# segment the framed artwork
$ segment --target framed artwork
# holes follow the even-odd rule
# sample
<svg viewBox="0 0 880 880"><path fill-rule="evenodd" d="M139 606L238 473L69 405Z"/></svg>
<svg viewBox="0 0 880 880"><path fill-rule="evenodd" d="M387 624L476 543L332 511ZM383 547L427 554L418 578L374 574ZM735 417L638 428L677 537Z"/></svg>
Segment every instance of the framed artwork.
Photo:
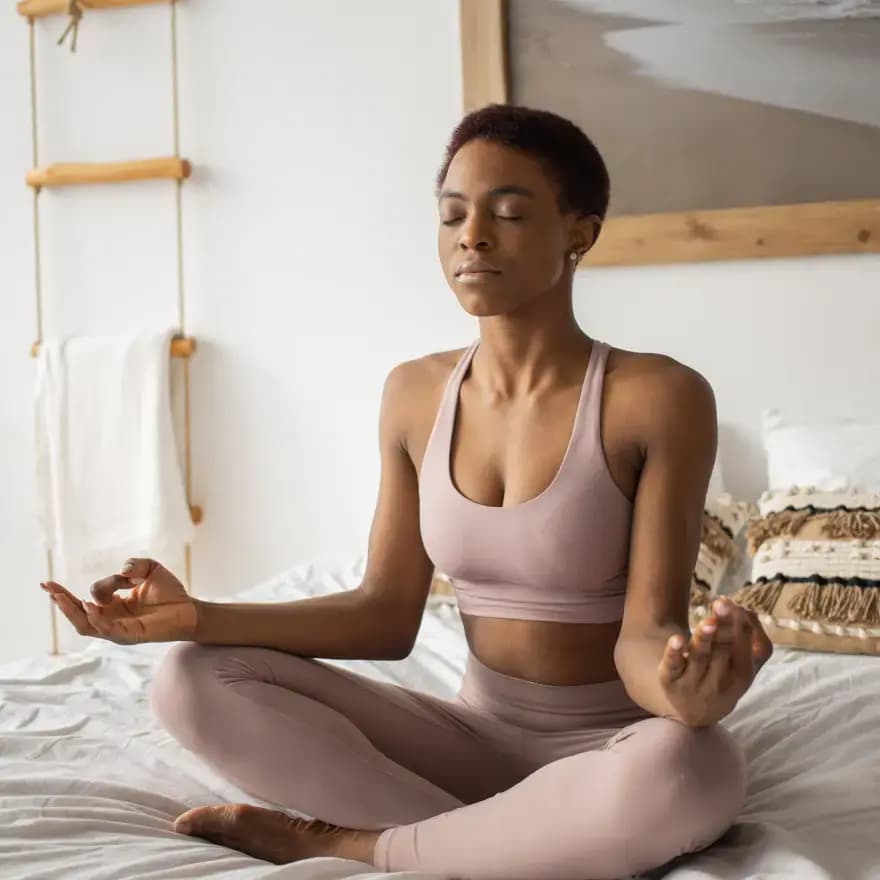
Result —
<svg viewBox="0 0 880 880"><path fill-rule="evenodd" d="M601 236L581 266L662 263L880 251L880 0L460 0L464 112L495 102L543 108L571 119L596 143L609 167L612 200Z"/></svg>

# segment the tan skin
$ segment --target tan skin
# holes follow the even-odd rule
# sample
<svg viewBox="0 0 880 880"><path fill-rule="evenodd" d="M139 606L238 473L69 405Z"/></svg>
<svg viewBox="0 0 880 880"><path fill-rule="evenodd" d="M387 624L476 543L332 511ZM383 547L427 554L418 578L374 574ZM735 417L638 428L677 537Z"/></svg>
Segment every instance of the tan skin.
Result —
<svg viewBox="0 0 880 880"><path fill-rule="evenodd" d="M502 145L479 140L462 146L450 163L439 202L438 253L446 280L465 312L478 318L481 344L462 383L449 467L456 489L474 502L493 507L517 505L538 495L555 476L570 437L574 414L593 340L576 323L572 309L573 251L582 256L593 244L599 218L560 211L556 185L536 159ZM701 374L667 356L611 348L600 406L601 442L610 477L633 507L626 603L623 620L608 623L548 622L461 615L465 635L472 652L492 670L537 682L559 686L621 679L619 666L627 658L620 646L646 635L684 634L686 642L678 652L668 644L637 672L646 679L661 679L678 698L675 711L700 702L729 711L773 649L753 613L732 605L726 619L711 612L706 622L717 625L717 634L690 633L687 614L690 578L698 551L702 510L717 444L714 396ZM420 623L434 568L419 535L418 475L445 384L464 349L431 354L397 365L386 379L380 417L381 479L362 591L393 610L403 630L399 641L411 645ZM94 584L91 592L103 607L90 607L54 581L45 586L80 633L131 640L187 638L196 624L199 607L173 575L153 560L134 560L134 566ZM243 803L191 809L177 818L176 831L188 820L191 833L278 863L333 854L370 863L378 832L343 828L318 820L308 821ZM499 272L467 280L455 276L461 263L477 258L490 262ZM113 595L116 589L135 587L126 600Z"/></svg>

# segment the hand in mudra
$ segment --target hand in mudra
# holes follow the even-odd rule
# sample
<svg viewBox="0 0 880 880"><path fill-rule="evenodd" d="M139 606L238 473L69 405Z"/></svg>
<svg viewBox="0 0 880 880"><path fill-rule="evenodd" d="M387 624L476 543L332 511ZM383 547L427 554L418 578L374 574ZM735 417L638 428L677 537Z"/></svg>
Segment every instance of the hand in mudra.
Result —
<svg viewBox="0 0 880 880"><path fill-rule="evenodd" d="M673 718L691 726L705 726L715 723L729 714L752 683L758 672L773 654L773 643L764 630L755 612L738 605L722 596L713 605L712 613L693 631L689 646L674 647L678 637L669 638L658 669L659 678L665 694L675 710Z"/></svg>
<svg viewBox="0 0 880 880"><path fill-rule="evenodd" d="M82 601L60 584L50 580L41 584L75 628L79 634L101 638L120 644L189 640L194 636L197 622L197 604L176 576L158 562L152 559L132 558L127 561L118 572L94 582L90 590L95 602ZM115 592L121 589L131 590L130 594L123 596Z"/></svg>

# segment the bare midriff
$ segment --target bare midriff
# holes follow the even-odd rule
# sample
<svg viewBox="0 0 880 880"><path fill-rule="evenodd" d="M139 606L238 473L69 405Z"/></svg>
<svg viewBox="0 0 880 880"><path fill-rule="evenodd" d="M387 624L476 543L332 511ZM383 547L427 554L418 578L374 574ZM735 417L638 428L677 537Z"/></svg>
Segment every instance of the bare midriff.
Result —
<svg viewBox="0 0 880 880"><path fill-rule="evenodd" d="M621 621L602 623L572 623L472 616L462 613L461 618L466 638L471 651L484 665L501 673L545 684L584 684L620 679L613 659L614 648L620 629Z"/></svg>
<svg viewBox="0 0 880 880"><path fill-rule="evenodd" d="M562 621L547 621L472 615L462 612L461 618L466 639L472 654L486 666L500 673L539 683L555 685L573 685L606 682L621 679L614 661L614 650L623 620L586 623ZM620 429L615 430L614 414L603 410L603 453L612 479L628 499L634 498L639 471L633 466L633 445ZM422 459L449 371L463 353L457 350L446 357L447 369L438 375L433 394L423 396L424 408L419 412L418 441L411 445L420 450L413 462L417 473L421 472ZM606 368L606 384L620 351L614 348L609 356L610 367ZM567 436L572 429L571 414L567 422L556 430ZM456 485L457 491L466 497L472 496ZM537 494L537 490L531 487L527 499ZM450 466L450 480L454 469Z"/></svg>

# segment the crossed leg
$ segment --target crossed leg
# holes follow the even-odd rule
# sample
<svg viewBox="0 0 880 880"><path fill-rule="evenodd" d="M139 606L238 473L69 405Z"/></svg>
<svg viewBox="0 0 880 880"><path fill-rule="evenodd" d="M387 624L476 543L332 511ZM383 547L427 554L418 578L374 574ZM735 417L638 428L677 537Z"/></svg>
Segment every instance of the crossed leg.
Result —
<svg viewBox="0 0 880 880"><path fill-rule="evenodd" d="M225 776L256 796L348 828L382 830L375 843L372 862L384 871L415 869L458 877L542 880L618 878L659 866L675 856L708 846L731 825L745 795L745 765L740 748L722 726L692 729L665 718L649 717L622 728L602 746L562 757L535 769L522 759L518 729L461 703L380 681L317 660L263 648L206 646L183 642L169 649L149 690L153 709L168 731Z"/></svg>

